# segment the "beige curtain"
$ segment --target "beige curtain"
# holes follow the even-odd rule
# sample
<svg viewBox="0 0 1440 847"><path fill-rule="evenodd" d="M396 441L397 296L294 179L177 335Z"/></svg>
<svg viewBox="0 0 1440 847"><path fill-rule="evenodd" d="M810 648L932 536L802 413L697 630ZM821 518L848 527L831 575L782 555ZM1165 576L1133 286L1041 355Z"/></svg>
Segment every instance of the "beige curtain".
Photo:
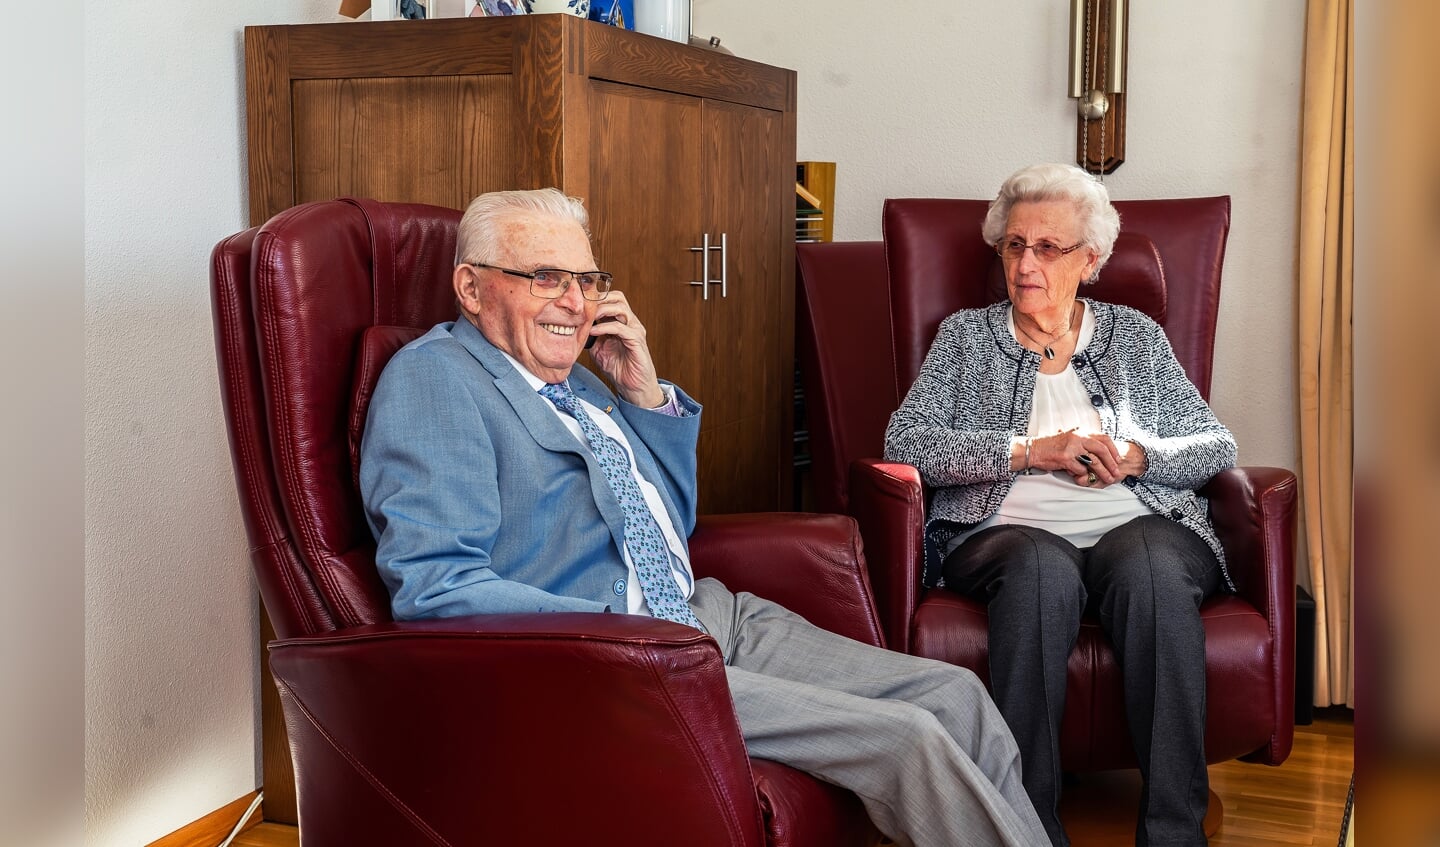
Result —
<svg viewBox="0 0 1440 847"><path fill-rule="evenodd" d="M1352 613L1353 555L1353 373L1352 338L1353 224L1353 41L1351 0L1309 0L1307 9L1302 128L1298 276L1298 304L1301 482L1309 572L1316 604L1315 703L1354 705Z"/></svg>

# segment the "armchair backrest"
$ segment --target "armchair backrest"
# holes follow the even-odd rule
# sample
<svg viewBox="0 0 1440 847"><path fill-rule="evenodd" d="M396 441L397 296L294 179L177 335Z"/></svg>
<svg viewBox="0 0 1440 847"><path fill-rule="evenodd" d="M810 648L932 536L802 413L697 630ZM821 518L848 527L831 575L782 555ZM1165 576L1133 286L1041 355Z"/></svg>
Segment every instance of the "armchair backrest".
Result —
<svg viewBox="0 0 1440 847"><path fill-rule="evenodd" d="M354 445L371 388L388 356L421 330L456 315L450 280L460 211L433 206L346 199L301 204L219 243L212 253L211 276L217 358L235 473L260 591L278 637L286 638L390 620L388 595L374 567L374 546L355 482Z"/></svg>
<svg viewBox="0 0 1440 847"><path fill-rule="evenodd" d="M877 456L888 421L898 402L883 244L877 241L797 243L797 352L804 380L804 428L808 430L814 507L819 512L846 512L849 460L861 456Z"/></svg>
<svg viewBox="0 0 1440 847"><path fill-rule="evenodd" d="M1202 198L1114 201L1121 218L1121 233L1111 259L1095 284L1081 288L1082 297L1132 306L1150 315L1163 327L1183 367L1204 397L1209 395L1222 266L1230 219L1229 196ZM892 315L896 381L901 398L917 376L941 320L958 309L981 307L1006 298L1000 259L981 237L981 226L989 200L908 198L887 200L882 213Z"/></svg>

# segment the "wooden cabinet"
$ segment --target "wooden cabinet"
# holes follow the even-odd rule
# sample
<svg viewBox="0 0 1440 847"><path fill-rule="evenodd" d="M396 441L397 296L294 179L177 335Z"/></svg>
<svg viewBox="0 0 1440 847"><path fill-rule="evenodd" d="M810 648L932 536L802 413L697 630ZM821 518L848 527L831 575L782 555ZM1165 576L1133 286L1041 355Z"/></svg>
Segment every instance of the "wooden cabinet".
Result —
<svg viewBox="0 0 1440 847"><path fill-rule="evenodd" d="M658 370L705 404L700 447L700 510L707 513L778 509L790 503L793 380L795 87L794 72L562 15L257 27L245 30L251 223L301 202L347 195L463 207L475 194L496 189L556 186L588 203L598 263L613 273L647 327Z"/></svg>

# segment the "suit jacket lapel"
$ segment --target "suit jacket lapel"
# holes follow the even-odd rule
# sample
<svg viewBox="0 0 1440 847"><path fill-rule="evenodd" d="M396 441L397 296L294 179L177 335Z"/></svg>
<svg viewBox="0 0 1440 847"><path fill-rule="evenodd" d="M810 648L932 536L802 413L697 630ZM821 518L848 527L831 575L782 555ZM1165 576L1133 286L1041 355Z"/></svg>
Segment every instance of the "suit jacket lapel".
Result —
<svg viewBox="0 0 1440 847"><path fill-rule="evenodd" d="M509 361L463 316L456 321L452 334L477 360L491 375L497 389L505 398L527 431L540 447L550 451L574 453L588 458L588 454L552 410Z"/></svg>
<svg viewBox="0 0 1440 847"><path fill-rule="evenodd" d="M581 456L590 468L592 492L618 546L623 547L624 519L613 496L600 494L608 491L608 485L590 450L585 449L561 421L548 402L537 393L503 354L486 339L468 320L461 315L450 332L487 370L521 422L540 447L553 452L567 452ZM593 373L578 365L571 371L570 386L577 396L610 415L625 434L642 475L656 487L678 533L683 525L659 469L646 445L621 414L614 414L615 399Z"/></svg>

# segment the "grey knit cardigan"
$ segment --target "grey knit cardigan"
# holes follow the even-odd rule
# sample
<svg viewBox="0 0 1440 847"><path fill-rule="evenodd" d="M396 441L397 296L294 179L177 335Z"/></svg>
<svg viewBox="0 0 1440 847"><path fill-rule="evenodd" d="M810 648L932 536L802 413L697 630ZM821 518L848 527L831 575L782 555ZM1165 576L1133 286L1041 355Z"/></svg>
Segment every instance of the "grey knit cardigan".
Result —
<svg viewBox="0 0 1440 847"><path fill-rule="evenodd" d="M1018 345L1008 328L1008 301L985 308L956 311L942 322L920 372L886 429L885 457L915 466L933 493L927 514L925 585L938 584L939 544L996 513L1017 475L1009 469L1011 438L1027 432L1041 356ZM1099 414L1103 431L1113 439L1134 442L1144 447L1149 465L1143 475L1123 480L1150 511L1177 521L1201 536L1217 555L1227 589L1235 590L1204 499L1194 492L1218 472L1235 464L1237 444L1186 376L1161 328L1144 314L1128 307L1088 301L1094 313L1094 332L1088 345L1070 360Z"/></svg>

